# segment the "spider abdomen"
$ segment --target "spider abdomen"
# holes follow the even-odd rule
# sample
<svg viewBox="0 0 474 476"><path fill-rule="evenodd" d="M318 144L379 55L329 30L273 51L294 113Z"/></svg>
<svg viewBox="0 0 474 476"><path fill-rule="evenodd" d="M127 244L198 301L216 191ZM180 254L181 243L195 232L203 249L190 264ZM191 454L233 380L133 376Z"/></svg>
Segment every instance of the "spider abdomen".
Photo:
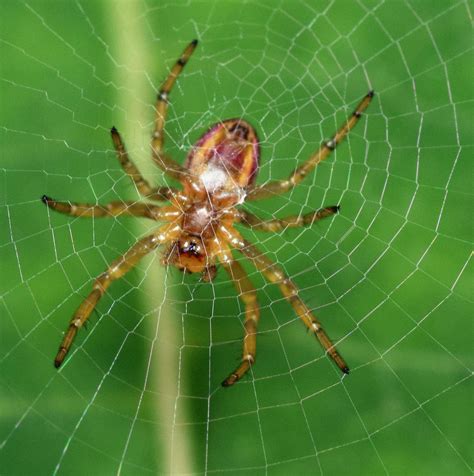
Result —
<svg viewBox="0 0 474 476"><path fill-rule="evenodd" d="M221 194L228 195L233 194L238 196L240 191L244 190L255 181L257 175L259 162L259 147L258 138L254 129L249 123L241 119L230 119L214 125L205 133L199 139L193 147L187 158L185 166L190 172L192 177L198 181L198 188L204 188L208 196Z"/></svg>

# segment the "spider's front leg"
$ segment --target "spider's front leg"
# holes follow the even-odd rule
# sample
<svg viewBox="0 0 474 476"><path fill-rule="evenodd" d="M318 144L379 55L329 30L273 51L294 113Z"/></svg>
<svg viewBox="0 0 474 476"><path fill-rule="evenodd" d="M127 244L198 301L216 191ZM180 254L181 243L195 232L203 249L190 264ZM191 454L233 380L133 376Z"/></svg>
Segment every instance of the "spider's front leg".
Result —
<svg viewBox="0 0 474 476"><path fill-rule="evenodd" d="M264 220L246 211L239 210L239 215L242 224L256 230L272 232L276 232L283 229L304 226L310 226L315 222L327 217L331 216L338 212L340 208L339 206L332 206L302 215L294 215L280 219Z"/></svg>
<svg viewBox="0 0 474 476"><path fill-rule="evenodd" d="M255 200L269 197L289 191L303 180L322 160L326 159L357 123L365 110L366 110L374 95L374 91L370 91L360 102L354 111L331 139L323 144L310 158L299 167L294 170L286 180L277 180L261 186L257 186L249 190L246 200Z"/></svg>
<svg viewBox="0 0 474 476"><path fill-rule="evenodd" d="M171 70L167 78L161 86L157 98L155 120L155 128L153 134L151 143L152 153L152 157L157 166L163 170L166 174L175 179L182 181L188 173L186 169L168 157L163 153L164 133L164 128L168 107L168 101L169 95L179 75L182 71L196 47L198 42L197 40L193 40L186 48Z"/></svg>
<svg viewBox="0 0 474 476"><path fill-rule="evenodd" d="M328 354L344 374L349 374L349 367L340 355L317 319L305 303L301 300L297 286L293 283L279 266L266 257L255 247L250 243L244 240L235 229L221 226L220 230L230 243L252 261L258 270L265 276L268 281L278 285L282 293L299 317L310 331L314 334Z"/></svg>
<svg viewBox="0 0 474 476"><path fill-rule="evenodd" d="M152 234L140 240L122 256L114 261L103 274L96 279L93 285L93 289L87 297L80 305L74 314L71 320L66 333L63 338L54 362L56 368L60 367L69 350L78 331L85 323L96 306L98 302L112 282L120 278L137 264L140 259L149 253L162 243L175 239L179 236L180 228L174 224L167 224L162 227Z"/></svg>
<svg viewBox="0 0 474 476"><path fill-rule="evenodd" d="M220 247L219 260L229 275L233 282L245 307L245 322L244 320L245 335L243 340L242 363L222 382L222 386L227 387L232 385L240 379L248 372L251 366L255 363L256 353L256 337L259 318L259 307L257 301L257 294L255 289L242 266L238 262L233 259L230 249L222 241Z"/></svg>

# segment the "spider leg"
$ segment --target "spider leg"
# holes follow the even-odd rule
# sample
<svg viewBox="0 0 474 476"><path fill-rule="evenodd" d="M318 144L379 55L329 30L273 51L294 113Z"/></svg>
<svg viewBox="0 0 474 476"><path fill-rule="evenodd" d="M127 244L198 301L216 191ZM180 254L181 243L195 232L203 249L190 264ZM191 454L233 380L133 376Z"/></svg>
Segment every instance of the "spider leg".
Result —
<svg viewBox="0 0 474 476"><path fill-rule="evenodd" d="M327 158L358 122L362 114L366 109L370 103L374 95L374 91L370 91L360 102L354 111L331 139L323 144L309 159L291 173L287 179L273 181L266 184L249 189L246 200L255 200L269 197L287 192L302 181L321 161Z"/></svg>
<svg viewBox="0 0 474 476"><path fill-rule="evenodd" d="M140 217L144 217L159 221L160 220L170 221L179 217L181 212L173 206L159 207L155 205L146 203L117 201L104 205L81 204L70 202L63 202L57 201L43 194L42 200L45 205L58 212L72 216L83 217L113 217L122 215Z"/></svg>
<svg viewBox="0 0 474 476"><path fill-rule="evenodd" d="M257 294L255 289L242 266L236 261L233 258L229 248L223 243L219 255L219 259L222 265L229 275L233 282L245 307L245 322L244 320L245 335L243 340L242 361L240 365L222 382L222 386L227 387L232 385L248 372L251 366L255 363L256 349L256 337L259 318L259 307L257 301Z"/></svg>
<svg viewBox="0 0 474 476"><path fill-rule="evenodd" d="M182 180L187 174L186 169L168 157L163 154L164 132L164 128L168 107L168 97L177 78L197 46L198 40L193 40L185 49L180 57L174 65L167 78L160 87L155 108L156 109L155 122L155 126L151 143L152 153L152 157L157 166L163 170L169 176L178 180Z"/></svg>
<svg viewBox="0 0 474 476"><path fill-rule="evenodd" d="M302 215L293 215L281 219L263 220L257 216L245 211L239 211L240 218L242 224L255 230L274 232L284 229L305 226L310 226L315 222L327 217L333 215L339 211L340 206L330 206Z"/></svg>
<svg viewBox="0 0 474 476"><path fill-rule="evenodd" d="M85 323L96 306L98 302L112 282L120 278L137 264L140 259L155 249L158 245L175 238L179 235L179 227L173 224L167 224L160 228L154 233L141 239L122 256L115 260L94 282L92 291L80 305L74 314L71 320L66 333L63 338L54 362L55 367L59 368L68 352L78 331Z"/></svg>
<svg viewBox="0 0 474 476"><path fill-rule="evenodd" d="M136 166L129 157L124 144L119 133L115 127L112 126L111 133L113 144L117 154L117 157L126 174L131 178L140 194L146 198L158 201L170 200L177 191L167 186L157 187L152 187L148 182L141 174Z"/></svg>
<svg viewBox="0 0 474 476"><path fill-rule="evenodd" d="M328 354L344 374L349 374L349 367L340 355L317 319L308 307L301 299L298 295L299 291L297 287L288 277L280 267L262 254L255 246L243 239L236 230L221 225L220 230L230 243L234 246L253 262L256 267L265 277L270 282L278 285L282 293L289 303L306 326L314 334Z"/></svg>

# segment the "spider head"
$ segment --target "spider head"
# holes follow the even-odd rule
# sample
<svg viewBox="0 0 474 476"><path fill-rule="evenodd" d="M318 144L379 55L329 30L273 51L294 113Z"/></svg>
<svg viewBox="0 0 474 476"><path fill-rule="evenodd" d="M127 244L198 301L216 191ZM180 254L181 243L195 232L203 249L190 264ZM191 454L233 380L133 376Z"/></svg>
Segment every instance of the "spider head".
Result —
<svg viewBox="0 0 474 476"><path fill-rule="evenodd" d="M183 271L191 273L199 273L204 271L207 265L206 253L204 245L202 241L199 237L193 235L183 234L180 237L173 247L173 251L169 257L169 262Z"/></svg>

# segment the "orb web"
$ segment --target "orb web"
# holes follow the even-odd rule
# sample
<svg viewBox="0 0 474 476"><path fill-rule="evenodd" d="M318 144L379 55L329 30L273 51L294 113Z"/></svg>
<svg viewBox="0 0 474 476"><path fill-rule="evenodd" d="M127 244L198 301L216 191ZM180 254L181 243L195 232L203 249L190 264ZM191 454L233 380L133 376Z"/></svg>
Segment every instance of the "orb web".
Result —
<svg viewBox="0 0 474 476"><path fill-rule="evenodd" d="M2 343L0 356L2 405L0 459L5 474L37 471L47 474L81 473L94 468L97 474L177 473L340 474L350 467L352 474L394 474L402 472L468 474L472 472L468 402L471 381L472 227L469 214L472 204L472 90L466 70L472 64L471 13L467 2L325 2L179 2L70 3L67 7L32 3L2 4L4 23L0 34L2 99L1 276ZM242 381L227 390L219 385L240 360L244 308L232 282L222 268L212 284L161 266L161 251L152 254L109 289L78 338L59 373L51 363L73 311L88 293L94 278L156 224L127 217L89 219L68 217L47 210L39 199L45 193L57 199L101 204L116 200L141 200L138 192L116 162L108 131L113 124L120 130L133 160L152 183L175 185L150 161L149 146L156 90L187 43L195 37L201 43L171 93L165 144L166 151L181 164L192 145L212 123L239 116L256 127L262 150L258 183L284 178L335 132L367 90L376 89L375 99L348 138L296 188L287 194L243 205L263 219L299 215L324 206L341 205L340 214L307 227L270 233L239 227L240 232L287 272L352 369L344 378L296 316L276 286L269 284L238 252L233 255L244 266L256 288L261 309L256 364Z"/></svg>

